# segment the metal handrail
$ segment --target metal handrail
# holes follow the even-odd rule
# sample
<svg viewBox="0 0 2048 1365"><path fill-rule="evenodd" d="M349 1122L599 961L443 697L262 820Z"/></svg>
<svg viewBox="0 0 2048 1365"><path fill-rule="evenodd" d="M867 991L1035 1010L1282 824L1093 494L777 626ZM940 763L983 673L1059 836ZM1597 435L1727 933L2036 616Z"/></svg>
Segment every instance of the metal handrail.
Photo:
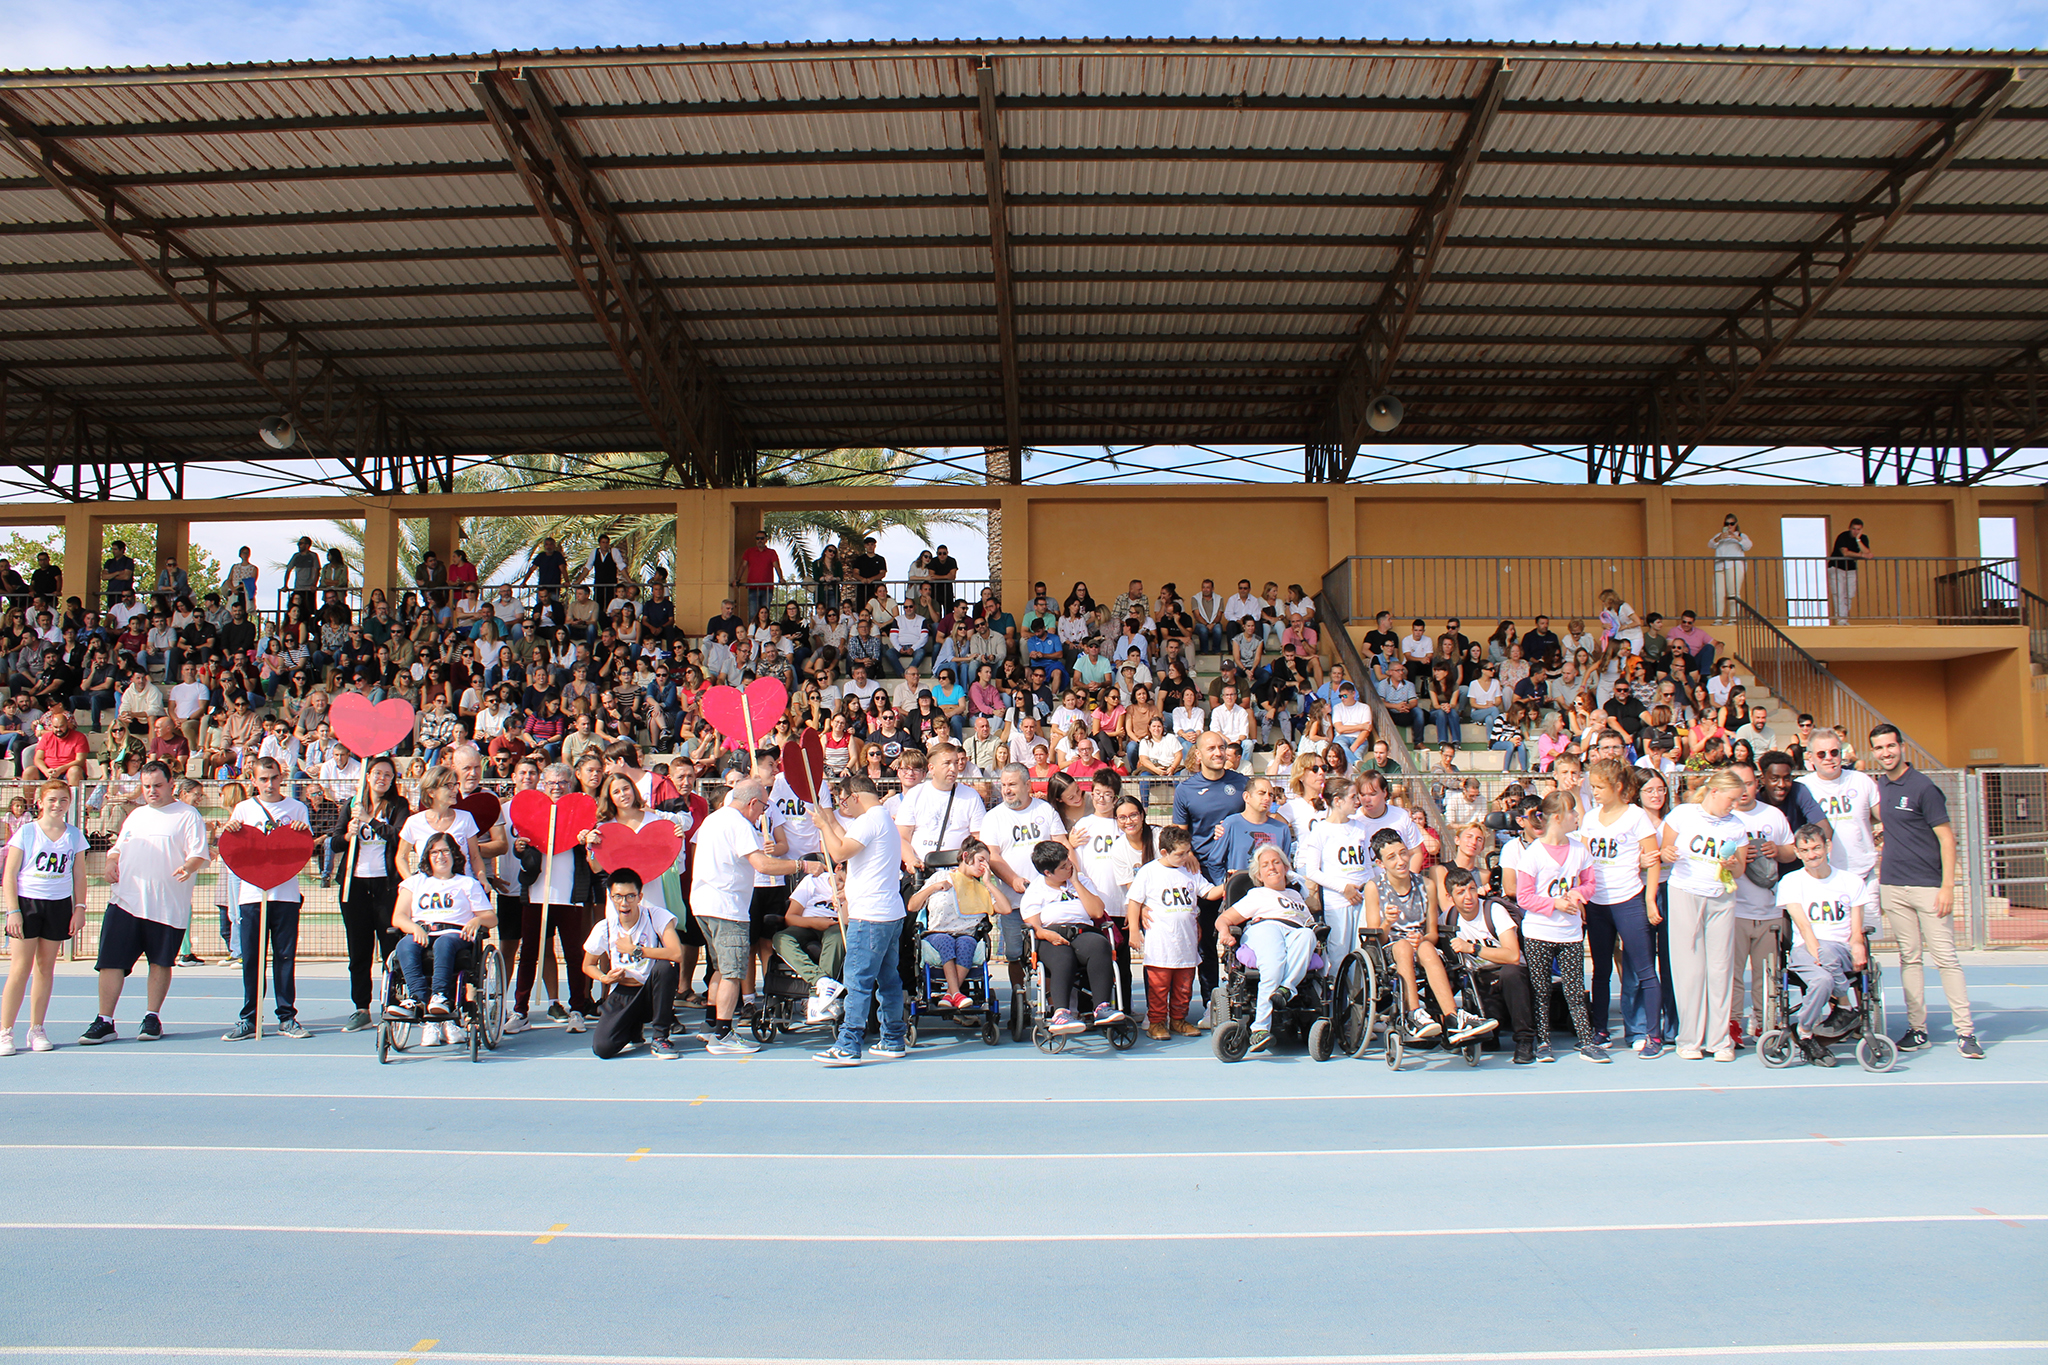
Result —
<svg viewBox="0 0 2048 1365"><path fill-rule="evenodd" d="M1853 739L1861 740L1878 724L1896 724L1830 672L1825 664L1806 651L1749 603L1737 597L1735 653L1758 680L1796 712L1813 713L1817 724L1845 724ZM1910 762L1924 770L1946 766L1901 730L1902 745Z"/></svg>
<svg viewBox="0 0 2048 1365"><path fill-rule="evenodd" d="M1725 616L1726 604L1739 597L1752 602L1766 617L1803 625L1874 623L1992 624L2012 622L2019 567L2012 559L1898 556L1863 559L1857 572L1855 600L1846 615L1834 612L1824 557L1597 556L1481 556L1363 555L1351 557L1343 593L1331 595L1349 622L1365 621L1382 608L1395 614L1397 628L1418 615L1431 623L1456 616L1473 639L1485 635L1493 621L1527 622L1546 614L1559 630L1572 618L1592 625L1599 614L1599 593L1610 586L1643 617L1655 610L1671 620L1688 608L1705 620Z"/></svg>

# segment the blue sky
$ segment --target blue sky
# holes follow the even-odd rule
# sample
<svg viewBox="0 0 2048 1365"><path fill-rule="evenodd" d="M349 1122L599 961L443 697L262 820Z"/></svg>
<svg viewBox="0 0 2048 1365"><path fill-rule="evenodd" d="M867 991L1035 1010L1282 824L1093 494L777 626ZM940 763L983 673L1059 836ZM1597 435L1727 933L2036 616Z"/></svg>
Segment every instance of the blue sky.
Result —
<svg viewBox="0 0 2048 1365"><path fill-rule="evenodd" d="M1439 3L1273 3L1269 0L1193 0L1189 3L1128 3L1108 9L1078 0L992 0L971 6L937 0L587 0L575 4L514 0L390 3L385 0L300 0L287 4L240 0L89 0L80 4L14 7L3 62L10 67L97 66L468 52L529 48L840 39L1084 36L1301 36L1960 48L2038 47L2048 43L2048 0L1632 0L1443 0Z"/></svg>

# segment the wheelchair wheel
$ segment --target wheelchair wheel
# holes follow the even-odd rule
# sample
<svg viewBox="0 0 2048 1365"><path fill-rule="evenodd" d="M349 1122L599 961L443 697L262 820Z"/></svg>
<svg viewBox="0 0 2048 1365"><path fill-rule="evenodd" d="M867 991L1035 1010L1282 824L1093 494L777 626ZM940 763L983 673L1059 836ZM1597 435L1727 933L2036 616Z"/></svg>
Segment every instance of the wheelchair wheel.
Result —
<svg viewBox="0 0 2048 1365"><path fill-rule="evenodd" d="M1335 1028L1331 1020L1318 1019L1311 1024L1307 1038L1307 1051L1311 1059L1317 1062L1325 1062L1332 1057L1335 1046Z"/></svg>
<svg viewBox="0 0 2048 1365"><path fill-rule="evenodd" d="M776 1023L765 1007L757 1007L749 1021L749 1027L756 1041L765 1045L774 1041L777 1029Z"/></svg>
<svg viewBox="0 0 2048 1365"><path fill-rule="evenodd" d="M1483 1044L1476 1040L1462 1045L1459 1050L1467 1066L1474 1068L1480 1066L1483 1050Z"/></svg>
<svg viewBox="0 0 2048 1365"><path fill-rule="evenodd" d="M1033 1043L1040 1051L1049 1055L1056 1051L1055 1042L1064 1040L1056 1040L1045 1020L1040 1019L1032 1026L1030 1036Z"/></svg>
<svg viewBox="0 0 2048 1365"><path fill-rule="evenodd" d="M377 1056L380 1064L388 1064L392 1050L392 1037L393 1025L388 1021L380 1021L376 1028L376 1042Z"/></svg>
<svg viewBox="0 0 2048 1365"><path fill-rule="evenodd" d="M998 1044L1001 1036L1001 1032L994 1014L989 1012L984 1018L981 1024L979 1034L981 1040L985 1045L994 1046Z"/></svg>
<svg viewBox="0 0 2048 1365"><path fill-rule="evenodd" d="M1896 1044L1887 1035L1865 1036L1857 1045L1856 1054L1859 1065L1866 1071L1882 1073L1891 1070L1896 1062L1898 1054Z"/></svg>
<svg viewBox="0 0 2048 1365"><path fill-rule="evenodd" d="M1217 1025L1212 1031L1212 1050L1218 1060L1227 1063L1234 1063L1243 1060L1248 1053L1250 1044L1250 1029L1248 1023L1241 1021L1231 1021Z"/></svg>
<svg viewBox="0 0 2048 1365"><path fill-rule="evenodd" d="M1224 1022L1230 1018L1228 994L1228 983L1220 984L1212 993L1209 1005L1209 1026L1212 1030L1221 1027Z"/></svg>
<svg viewBox="0 0 2048 1365"><path fill-rule="evenodd" d="M1389 1027L1386 1031L1386 1039L1384 1053L1386 1064L1390 1070L1399 1070L1403 1060L1404 1047L1399 1028Z"/></svg>
<svg viewBox="0 0 2048 1365"><path fill-rule="evenodd" d="M1355 1057L1361 1053L1371 1035L1370 1003L1364 992L1365 959L1354 953L1340 962L1334 987L1335 1033L1333 1050Z"/></svg>
<svg viewBox="0 0 2048 1365"><path fill-rule="evenodd" d="M1009 1029L1011 1041L1020 1043L1031 1037L1033 1032L1030 1005L1022 989L1013 987L1010 1005Z"/></svg>
<svg viewBox="0 0 2048 1365"><path fill-rule="evenodd" d="M1134 1047L1139 1033L1135 1022L1128 1020L1109 1026L1105 1032L1111 1047L1118 1051L1126 1051Z"/></svg>
<svg viewBox="0 0 2048 1365"><path fill-rule="evenodd" d="M918 1032L914 1022L906 1021L904 1042L906 1051L915 1047L917 1042Z"/></svg>
<svg viewBox="0 0 2048 1365"><path fill-rule="evenodd" d="M1759 1058L1767 1068L1780 1069L1789 1065L1796 1052L1791 1033L1781 1027L1762 1033L1757 1043Z"/></svg>
<svg viewBox="0 0 2048 1365"><path fill-rule="evenodd" d="M471 1026L468 1031L468 1046L472 1063L480 1062L484 1049L484 1031L476 1019L471 1019Z"/></svg>
<svg viewBox="0 0 2048 1365"><path fill-rule="evenodd" d="M483 979L478 1001L482 1016L484 1046L494 1052L500 1045L508 1012L507 999L507 969L504 953L494 944L485 955L483 965Z"/></svg>
<svg viewBox="0 0 2048 1365"><path fill-rule="evenodd" d="M411 1021L394 1021L386 1019L380 1029L380 1039L387 1037L390 1050L401 1054L408 1050L412 1041L412 1029L417 1026Z"/></svg>

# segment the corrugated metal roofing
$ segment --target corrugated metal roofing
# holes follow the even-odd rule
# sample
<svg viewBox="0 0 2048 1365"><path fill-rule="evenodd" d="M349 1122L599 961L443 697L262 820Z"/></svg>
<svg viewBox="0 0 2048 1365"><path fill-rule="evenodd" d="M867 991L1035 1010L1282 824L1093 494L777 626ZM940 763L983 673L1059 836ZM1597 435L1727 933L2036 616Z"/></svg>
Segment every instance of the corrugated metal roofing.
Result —
<svg viewBox="0 0 2048 1365"><path fill-rule="evenodd" d="M18 136L42 137L151 218L413 428L459 454L659 445L656 422L639 404L469 82L478 73L524 72L540 86L756 445L1004 444L1007 429L976 69L993 66L1025 443L1312 442L1328 430L1337 376L1501 62L1514 70L1389 383L1407 407L1396 441L1604 442L1625 436L1654 388L1783 269L1815 250L1840 213L2005 71L2030 77L1715 431L1715 443L1887 443L2038 353L2048 321L2048 54L1135 39L669 48L90 72L0 72L0 114ZM0 365L8 375L6 460L44 464L42 405L67 406L165 459L254 455L252 421L279 406L260 381L28 165L0 153ZM2016 407L1972 441L2040 443L2048 434Z"/></svg>

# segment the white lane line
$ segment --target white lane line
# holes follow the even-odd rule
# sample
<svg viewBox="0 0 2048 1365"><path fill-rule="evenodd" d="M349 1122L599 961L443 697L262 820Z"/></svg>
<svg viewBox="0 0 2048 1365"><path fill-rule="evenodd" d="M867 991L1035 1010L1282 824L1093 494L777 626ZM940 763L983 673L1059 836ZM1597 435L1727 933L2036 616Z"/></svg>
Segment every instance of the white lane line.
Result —
<svg viewBox="0 0 2048 1365"><path fill-rule="evenodd" d="M334 1225L274 1225L175 1223L0 1222L0 1230L55 1232L159 1232L502 1239L531 1240L539 1230L557 1240L752 1244L1011 1244L1284 1241L1382 1240L1775 1229L1786 1228L2048 1222L2048 1214L1973 1213L1566 1225L1489 1226L1427 1229L1351 1229L1273 1232L1124 1232L1024 1234L876 1234L583 1231L520 1229L407 1228Z"/></svg>
<svg viewBox="0 0 2048 1365"><path fill-rule="evenodd" d="M1003 1095L914 1097L809 1096L795 1097L674 1095L511 1095L389 1092L385 1093L84 1090L0 1090L0 1098L207 1099L501 1103L556 1104L916 1106L925 1107L1014 1105L1253 1104L1372 1101L1421 1101L1467 1099L1537 1099L1578 1096L1620 1097L1675 1094L1715 1095L1807 1090L2027 1087L2048 1086L2048 1079L1917 1080L1882 1076L1844 1077L1825 1081L1752 1084L1713 1082L1724 1073L1716 1069L1694 1084L1661 1086L1315 1094L1060 1097Z"/></svg>
<svg viewBox="0 0 2048 1365"><path fill-rule="evenodd" d="M1328 1158L1639 1151L1761 1147L1838 1147L1855 1144L2048 1141L2048 1133L1976 1133L1671 1140L1660 1141L1333 1149L1207 1150L1052 1152L881 1152L673 1151L430 1149L381 1147L187 1144L0 1144L0 1151L238 1154L565 1159L654 1161L683 1160L818 1162L1012 1162Z"/></svg>
<svg viewBox="0 0 2048 1365"><path fill-rule="evenodd" d="M1762 1357L2029 1351L2048 1349L2048 1339L1966 1341L1841 1342L1649 1347L1539 1351L1274 1356L1059 1358L961 1358L969 1365L1458 1365L1462 1362L1493 1363L1670 1359L1679 1360ZM497 1362L501 1365L938 1365L936 1358L679 1356L438 1351L431 1356L434 1361ZM329 1348L51 1345L43 1346L0 1346L0 1356L151 1357L274 1360L388 1360L394 1352Z"/></svg>

